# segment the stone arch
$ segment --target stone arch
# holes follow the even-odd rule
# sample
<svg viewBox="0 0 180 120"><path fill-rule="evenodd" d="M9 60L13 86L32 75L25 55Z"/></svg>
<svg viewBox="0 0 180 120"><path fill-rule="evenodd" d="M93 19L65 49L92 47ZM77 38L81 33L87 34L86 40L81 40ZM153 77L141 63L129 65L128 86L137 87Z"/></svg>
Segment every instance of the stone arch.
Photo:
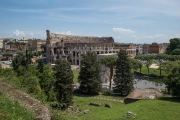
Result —
<svg viewBox="0 0 180 120"><path fill-rule="evenodd" d="M77 65L79 65L79 60L77 60Z"/></svg>
<svg viewBox="0 0 180 120"><path fill-rule="evenodd" d="M55 46L54 50L54 54L57 54L57 48Z"/></svg>
<svg viewBox="0 0 180 120"><path fill-rule="evenodd" d="M72 64L72 60L71 59L69 60L70 64Z"/></svg>

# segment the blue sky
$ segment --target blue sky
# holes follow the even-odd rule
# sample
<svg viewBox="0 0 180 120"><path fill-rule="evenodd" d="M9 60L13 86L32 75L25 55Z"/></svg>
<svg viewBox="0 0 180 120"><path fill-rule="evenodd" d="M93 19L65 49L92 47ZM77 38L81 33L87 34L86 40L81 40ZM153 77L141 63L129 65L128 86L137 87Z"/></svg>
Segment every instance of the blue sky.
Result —
<svg viewBox="0 0 180 120"><path fill-rule="evenodd" d="M11 37L15 38L22 39L22 37L37 38L46 39L46 29L48 29L53 33L60 33L73 35L92 36L112 36L116 42L125 43L146 43L159 42L157 43L169 42L169 39L174 38L180 38L180 0L1 0L0 5L0 38Z"/></svg>

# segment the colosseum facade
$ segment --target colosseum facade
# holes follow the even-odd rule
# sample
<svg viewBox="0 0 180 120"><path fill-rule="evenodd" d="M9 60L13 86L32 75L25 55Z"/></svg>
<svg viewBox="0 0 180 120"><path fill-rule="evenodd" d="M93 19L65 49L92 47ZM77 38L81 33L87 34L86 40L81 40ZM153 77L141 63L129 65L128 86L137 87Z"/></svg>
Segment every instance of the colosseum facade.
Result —
<svg viewBox="0 0 180 120"><path fill-rule="evenodd" d="M46 58L48 63L50 63L54 64L56 59L62 59L66 60L72 64L73 65L79 65L81 64L82 54L86 54L87 51L91 51L97 53L97 54L101 54L118 53L120 49L125 49L130 57L134 57L136 54L136 45L132 44L125 44L115 43L113 38L111 37L96 37L78 36L70 35L58 34L50 33L50 30L46 30L47 35L46 44Z"/></svg>

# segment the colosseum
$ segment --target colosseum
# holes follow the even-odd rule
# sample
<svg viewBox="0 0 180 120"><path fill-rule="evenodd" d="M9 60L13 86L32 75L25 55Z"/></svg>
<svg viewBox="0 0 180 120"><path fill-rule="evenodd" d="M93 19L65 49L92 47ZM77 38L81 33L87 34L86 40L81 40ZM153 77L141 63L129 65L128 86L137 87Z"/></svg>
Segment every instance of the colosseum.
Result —
<svg viewBox="0 0 180 120"><path fill-rule="evenodd" d="M46 58L48 63L50 63L54 64L56 59L64 59L71 63L73 65L79 65L81 64L82 54L86 54L87 51L91 51L96 53L99 54L103 54L118 53L120 49L125 49L130 57L134 57L136 54L136 45L132 44L125 44L115 43L113 38L111 37L96 37L78 36L70 35L58 34L50 33L50 30L46 30L47 35L46 44Z"/></svg>

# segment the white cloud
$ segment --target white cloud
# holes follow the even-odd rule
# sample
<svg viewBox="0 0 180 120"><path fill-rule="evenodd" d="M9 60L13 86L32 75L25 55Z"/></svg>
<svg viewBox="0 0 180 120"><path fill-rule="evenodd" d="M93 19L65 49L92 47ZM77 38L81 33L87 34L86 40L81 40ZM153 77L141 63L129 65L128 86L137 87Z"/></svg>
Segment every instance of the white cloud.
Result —
<svg viewBox="0 0 180 120"><path fill-rule="evenodd" d="M114 37L116 41L124 43L153 43L151 42L163 43L167 42L168 43L170 39L176 37L180 36L180 34L169 35L161 34L148 35L144 36L138 35L133 34L132 36L124 34L122 34L121 37L117 37L120 35L115 35Z"/></svg>
<svg viewBox="0 0 180 120"><path fill-rule="evenodd" d="M67 35L71 35L73 34L69 31L65 32L64 31L62 32L54 32L57 34L63 34Z"/></svg>
<svg viewBox="0 0 180 120"><path fill-rule="evenodd" d="M31 36L34 37L34 33L30 33Z"/></svg>
<svg viewBox="0 0 180 120"><path fill-rule="evenodd" d="M157 39L166 37L168 37L163 34L155 34L157 35L144 36L142 36L142 39Z"/></svg>
<svg viewBox="0 0 180 120"><path fill-rule="evenodd" d="M65 32L64 33L64 34L69 35L71 35L71 32L69 31Z"/></svg>
<svg viewBox="0 0 180 120"><path fill-rule="evenodd" d="M175 34L174 37L176 38L180 38L180 34Z"/></svg>
<svg viewBox="0 0 180 120"><path fill-rule="evenodd" d="M135 35L134 35L130 37L133 39L140 39Z"/></svg>
<svg viewBox="0 0 180 120"><path fill-rule="evenodd" d="M134 33L134 31L130 29L118 28L113 28L114 33L115 32L122 33Z"/></svg>
<svg viewBox="0 0 180 120"><path fill-rule="evenodd" d="M156 34L154 37L156 38L163 37L165 35L163 34Z"/></svg>
<svg viewBox="0 0 180 120"><path fill-rule="evenodd" d="M17 36L17 37L21 36L25 36L25 35L24 31L15 30L13 33L13 35Z"/></svg>

